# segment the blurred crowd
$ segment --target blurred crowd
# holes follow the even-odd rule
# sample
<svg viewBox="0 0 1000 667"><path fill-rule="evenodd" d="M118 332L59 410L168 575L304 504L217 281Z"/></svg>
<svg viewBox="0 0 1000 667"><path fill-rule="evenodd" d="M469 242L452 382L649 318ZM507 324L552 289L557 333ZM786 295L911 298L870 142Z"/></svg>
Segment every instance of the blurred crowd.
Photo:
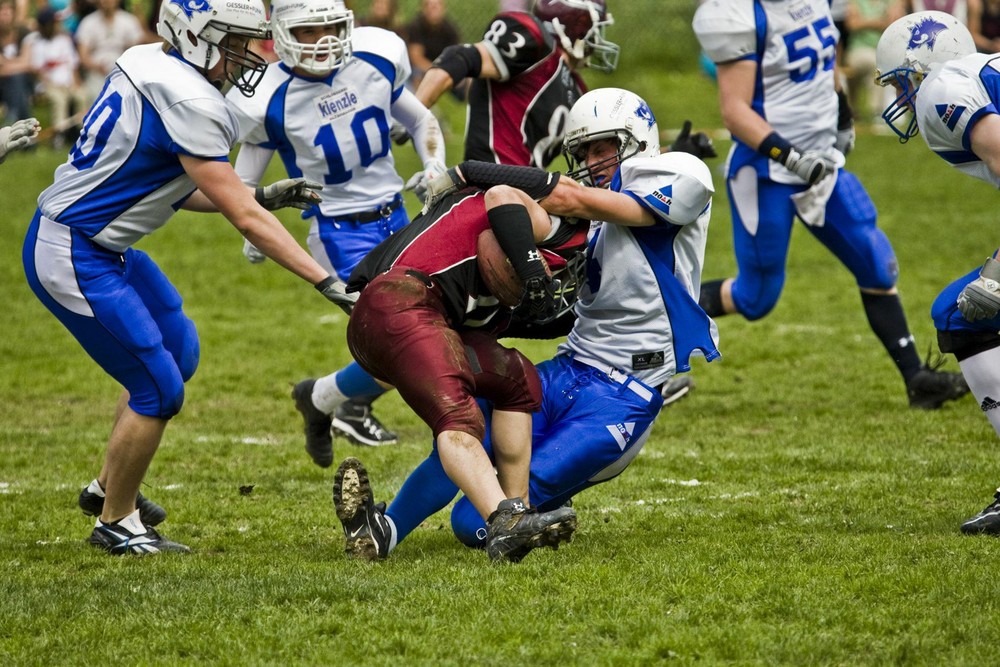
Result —
<svg viewBox="0 0 1000 667"><path fill-rule="evenodd" d="M161 0L141 4L127 0L0 0L0 126L34 116L43 118L48 140L57 148L76 139L83 113L97 97L108 73L123 52L136 44L159 41L155 29ZM415 88L434 59L448 46L462 42L462 36L455 22L449 18L447 0L422 0L413 16L403 17L397 0L373 0L356 17L357 26L375 26L391 30L407 41L413 74L410 86ZM525 10L528 0L500 0L501 10ZM271 43L258 44L261 55L270 61L277 60Z"/></svg>

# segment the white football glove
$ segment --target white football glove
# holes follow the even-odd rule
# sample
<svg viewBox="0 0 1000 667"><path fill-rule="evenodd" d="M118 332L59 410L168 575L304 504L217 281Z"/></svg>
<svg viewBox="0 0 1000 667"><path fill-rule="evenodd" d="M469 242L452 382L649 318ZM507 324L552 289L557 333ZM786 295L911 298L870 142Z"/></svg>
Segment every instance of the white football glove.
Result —
<svg viewBox="0 0 1000 667"><path fill-rule="evenodd" d="M840 129L837 131L837 135L834 147L846 157L854 148L856 139L856 133L853 124L851 126L845 129Z"/></svg>
<svg viewBox="0 0 1000 667"><path fill-rule="evenodd" d="M302 210L307 210L322 201L318 191L322 191L323 185L303 178L294 178L292 179L283 179L266 186L255 188L255 198L260 205L268 210L276 210L281 208L290 207Z"/></svg>
<svg viewBox="0 0 1000 667"><path fill-rule="evenodd" d="M253 264L258 264L264 262L268 257L263 253L247 239L244 239L243 253L249 262Z"/></svg>
<svg viewBox="0 0 1000 667"><path fill-rule="evenodd" d="M422 204L427 199L428 185L433 180L447 171L447 166L436 160L430 160L424 164L424 171L417 172L411 176L409 180L405 183L404 189L413 191Z"/></svg>
<svg viewBox="0 0 1000 667"><path fill-rule="evenodd" d="M808 151L801 153L792 147L783 163L785 167L806 181L809 185L813 185L836 171L837 165L830 157L823 153L816 151Z"/></svg>
<svg viewBox="0 0 1000 667"><path fill-rule="evenodd" d="M1000 262L991 257L985 263L978 278L967 285L958 296L957 305L964 318L969 322L994 318L1000 311Z"/></svg>
<svg viewBox="0 0 1000 667"><path fill-rule="evenodd" d="M346 314L350 315L353 308L359 297L359 292L354 292L350 293L346 292L346 282L330 276L314 286L327 299L341 308Z"/></svg>
<svg viewBox="0 0 1000 667"><path fill-rule="evenodd" d="M4 161L8 153L26 148L33 143L41 128L37 119L33 118L18 120L10 126L0 129L0 164Z"/></svg>

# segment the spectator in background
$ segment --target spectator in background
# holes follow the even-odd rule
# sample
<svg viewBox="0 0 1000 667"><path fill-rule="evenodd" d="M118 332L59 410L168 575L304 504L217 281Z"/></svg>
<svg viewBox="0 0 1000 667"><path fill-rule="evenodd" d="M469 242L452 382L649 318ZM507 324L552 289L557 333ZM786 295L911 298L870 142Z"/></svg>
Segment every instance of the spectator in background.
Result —
<svg viewBox="0 0 1000 667"><path fill-rule="evenodd" d="M408 53L412 69L410 83L414 89L418 87L426 71L431 67L433 62L447 47L460 43L461 39L458 28L447 16L446 0L421 0L420 9L414 19L404 27L404 36L408 45ZM453 90L457 96L464 98L468 80L466 78L461 88Z"/></svg>
<svg viewBox="0 0 1000 667"><path fill-rule="evenodd" d="M106 78L113 68L117 59L128 49L147 40L146 32L138 18L120 7L120 0L97 0L97 10L82 18L75 34L89 102L95 101L104 84Z"/></svg>
<svg viewBox="0 0 1000 667"><path fill-rule="evenodd" d="M928 11L940 11L954 16L974 34L979 30L978 25L973 27L970 22L970 18L978 21L978 17L981 13L982 0L903 0L904 7L901 15L915 12Z"/></svg>
<svg viewBox="0 0 1000 667"><path fill-rule="evenodd" d="M372 0L368 14L357 18L356 25L376 27L391 31L401 36L403 31L398 15L399 8L398 0Z"/></svg>
<svg viewBox="0 0 1000 667"><path fill-rule="evenodd" d="M847 89L850 105L858 119L866 123L880 121L881 112L888 102L887 97L892 91L881 88L874 82L875 60L875 48L882 33L888 25L903 15L903 0L850 0L847 10L846 23L850 35L845 56Z"/></svg>
<svg viewBox="0 0 1000 667"><path fill-rule="evenodd" d="M970 7L969 28L977 48L980 53L992 54L1000 51L1000 0L981 0L980 6L976 8ZM974 30L973 26L978 26L978 30Z"/></svg>
<svg viewBox="0 0 1000 667"><path fill-rule="evenodd" d="M6 121L11 122L31 118L31 100L33 85L30 63L30 47L25 40L29 32L25 25L16 21L16 6L14 0L0 0L0 99L6 110Z"/></svg>
<svg viewBox="0 0 1000 667"><path fill-rule="evenodd" d="M71 102L77 114L87 106L87 96L78 73L79 58L75 44L57 20L55 11L44 7L36 16L38 31L29 35L31 67L38 81L37 91L44 94L50 105L50 125L55 133L52 138L53 145L58 148L62 146L68 132L80 122L69 123Z"/></svg>

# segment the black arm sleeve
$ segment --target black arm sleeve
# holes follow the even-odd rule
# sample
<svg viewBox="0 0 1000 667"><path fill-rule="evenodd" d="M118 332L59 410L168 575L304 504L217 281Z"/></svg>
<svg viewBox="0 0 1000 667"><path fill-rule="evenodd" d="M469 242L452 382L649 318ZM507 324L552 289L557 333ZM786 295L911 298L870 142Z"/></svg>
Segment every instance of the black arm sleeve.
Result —
<svg viewBox="0 0 1000 667"><path fill-rule="evenodd" d="M557 172L550 172L534 167L504 165L488 162L470 160L462 162L458 166L466 183L484 190L495 185L507 185L520 189L533 199L539 200L549 195L555 188L561 175Z"/></svg>
<svg viewBox="0 0 1000 667"><path fill-rule="evenodd" d="M432 67L441 69L448 73L455 85L467 77L478 78L481 72L482 64L482 57L476 46L469 44L448 46L432 63Z"/></svg>
<svg viewBox="0 0 1000 667"><path fill-rule="evenodd" d="M507 256L518 277L525 282L536 277L546 278L545 266L535 244L531 219L525 207L519 204L504 204L487 210L487 215L489 223L501 248Z"/></svg>

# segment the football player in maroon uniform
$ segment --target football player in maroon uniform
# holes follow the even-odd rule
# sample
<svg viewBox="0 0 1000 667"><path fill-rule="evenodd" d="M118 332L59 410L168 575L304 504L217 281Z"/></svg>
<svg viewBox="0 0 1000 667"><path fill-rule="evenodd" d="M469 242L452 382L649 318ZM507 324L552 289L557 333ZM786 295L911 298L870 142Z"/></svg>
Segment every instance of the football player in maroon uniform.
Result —
<svg viewBox="0 0 1000 667"><path fill-rule="evenodd" d="M416 91L417 98L429 108L443 94L467 77L471 77L465 144L465 159L512 165L546 167L560 154L569 109L587 89L577 71L584 67L611 73L617 65L619 46L604 39L605 28L614 22L604 0L538 0L532 12L503 12L494 17L480 42L449 47L436 59Z"/></svg>

